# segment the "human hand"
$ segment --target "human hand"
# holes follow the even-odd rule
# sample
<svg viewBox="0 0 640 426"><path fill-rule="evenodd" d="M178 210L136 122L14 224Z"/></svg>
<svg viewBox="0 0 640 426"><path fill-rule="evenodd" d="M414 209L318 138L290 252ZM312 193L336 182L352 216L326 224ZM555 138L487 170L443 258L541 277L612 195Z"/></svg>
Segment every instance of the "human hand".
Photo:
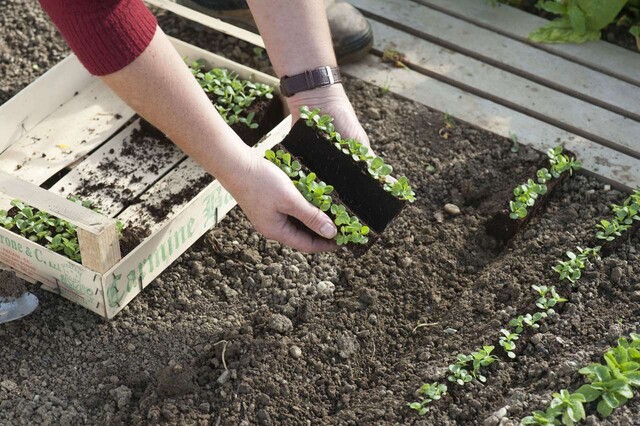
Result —
<svg viewBox="0 0 640 426"><path fill-rule="evenodd" d="M311 204L300 194L287 176L276 166L253 152L247 167L232 181L224 185L235 199L255 228L259 232L267 238L272 239L298 250L311 253L334 250L338 247L332 239L338 230L331 219L327 215ZM304 229L294 222L292 218L297 219L310 229Z"/></svg>
<svg viewBox="0 0 640 426"><path fill-rule="evenodd" d="M300 107L307 106L311 109L320 108L322 114L327 114L334 117L334 125L337 132L344 138L353 138L370 147L368 136L360 124L352 106L341 83L334 85L298 93L287 99L287 103L292 115L292 122L295 123L300 117Z"/></svg>

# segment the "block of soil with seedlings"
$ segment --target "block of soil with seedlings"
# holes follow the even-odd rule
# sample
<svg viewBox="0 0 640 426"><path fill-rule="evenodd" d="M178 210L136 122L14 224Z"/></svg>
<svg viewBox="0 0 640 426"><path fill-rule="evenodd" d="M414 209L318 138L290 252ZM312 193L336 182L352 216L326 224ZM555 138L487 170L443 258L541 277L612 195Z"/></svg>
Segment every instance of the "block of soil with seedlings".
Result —
<svg viewBox="0 0 640 426"><path fill-rule="evenodd" d="M533 218L542 211L553 191L572 175L575 170L579 170L581 166L580 162L576 160L575 155L559 146L548 150L546 159L541 162L534 175L528 178L525 183L518 185L513 191L512 198L504 202L504 206L498 209L486 226L487 233L503 243L510 240Z"/></svg>
<svg viewBox="0 0 640 426"><path fill-rule="evenodd" d="M173 144L163 133L138 116L100 81L89 76L72 55L52 71L0 109L0 116L35 115L24 107L35 94L44 89L42 80L54 85L57 79L72 79L57 95L60 100L43 106L39 123L31 122L8 138L6 151L0 154L0 231L8 249L0 252L0 261L72 300L104 316L111 317L121 309L156 276L210 228L216 225L236 203L217 181ZM238 134L245 143L262 151L274 146L291 126L284 116L283 103L275 87L278 79L176 40L171 40L183 57L198 60L188 62L193 76L222 117Z"/></svg>
<svg viewBox="0 0 640 426"><path fill-rule="evenodd" d="M328 214L333 220L338 230L335 239L338 245L346 246L357 255L362 255L369 249L408 203L415 202L415 194L405 176L395 178L391 176L392 166L387 164L366 145L354 139L343 138L335 129L332 116L322 115L319 109L310 110L302 106L300 118L280 145L266 153L266 157L291 178L295 186L308 201Z"/></svg>

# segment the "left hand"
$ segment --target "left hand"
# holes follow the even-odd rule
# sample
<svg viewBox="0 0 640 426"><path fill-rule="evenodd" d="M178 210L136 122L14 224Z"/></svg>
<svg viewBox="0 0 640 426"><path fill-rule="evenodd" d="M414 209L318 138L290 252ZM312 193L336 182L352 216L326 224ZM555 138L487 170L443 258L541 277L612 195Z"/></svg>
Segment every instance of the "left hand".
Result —
<svg viewBox="0 0 640 426"><path fill-rule="evenodd" d="M337 132L344 138L353 138L370 147L368 136L360 124L352 106L344 90L342 84L334 84L334 85L298 93L287 99L287 103L292 115L294 124L300 117L299 107L306 106L310 109L320 108L322 114L327 114L334 117L334 125Z"/></svg>

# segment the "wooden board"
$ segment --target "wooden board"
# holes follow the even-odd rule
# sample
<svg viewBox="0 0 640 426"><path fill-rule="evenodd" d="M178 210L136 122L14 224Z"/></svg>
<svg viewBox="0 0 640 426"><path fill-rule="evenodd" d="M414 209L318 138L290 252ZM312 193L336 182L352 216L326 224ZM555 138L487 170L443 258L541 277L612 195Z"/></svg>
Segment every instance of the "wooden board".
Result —
<svg viewBox="0 0 640 426"><path fill-rule="evenodd" d="M603 41L596 41L583 44L534 44L528 40L528 35L534 30L546 24L547 20L512 7L503 5L493 8L485 0L412 0L418 3L425 5L499 33L534 45L538 48L573 61L636 85L640 85L640 57L637 53Z"/></svg>
<svg viewBox="0 0 640 426"><path fill-rule="evenodd" d="M81 158L101 144L133 116L134 112L104 84L98 80L94 80L90 85L83 89L42 121L29 132L18 139L0 155L0 169L29 182L39 185L58 172ZM7 208L5 200L0 209Z"/></svg>
<svg viewBox="0 0 640 426"><path fill-rule="evenodd" d="M559 92L461 54L457 53L375 21L370 21L376 36L374 43L375 49L381 51L390 46L395 46L406 55L408 61L415 70L515 110L601 144L640 159L640 143L637 136L640 132L640 122L628 118Z"/></svg>
<svg viewBox="0 0 640 426"><path fill-rule="evenodd" d="M32 129L45 118L73 97L75 93L80 91L91 83L95 79L87 73L74 54L69 56L46 72L47 77L42 76L36 80L0 107L0 153L4 151L7 147ZM48 93L44 97L42 93ZM50 83L56 81L55 85Z"/></svg>
<svg viewBox="0 0 640 426"><path fill-rule="evenodd" d="M100 211L106 216L113 217L123 210L125 206L142 193L183 159L185 155L180 149L165 138L163 142L154 138L149 138L139 145L131 145L131 135L140 129L140 119L138 119L119 133L84 160L75 168L51 187L50 191L65 197L71 194L76 195L79 189L88 184L93 187L91 198L99 202ZM123 151L129 154L123 155Z"/></svg>
<svg viewBox="0 0 640 426"><path fill-rule="evenodd" d="M210 16L172 1L166 0L144 0L147 4L164 9L178 15L216 30L220 32L248 42L256 46L264 48L264 43L262 39L258 34L242 29Z"/></svg>
<svg viewBox="0 0 640 426"><path fill-rule="evenodd" d="M625 190L631 190L640 186L640 161L629 156L600 145L591 141L538 120L491 101L469 93L409 69L392 68L380 62L380 58L370 55L361 62L343 67L345 73L389 90L399 95L435 109L453 114L458 119L508 138L513 134L517 135L520 142L541 151L556 146L560 141L577 155L583 163L584 170L604 181Z"/></svg>
<svg viewBox="0 0 640 426"><path fill-rule="evenodd" d="M474 58L541 84L636 120L640 120L640 87L615 78L512 38L497 33L416 3L404 0L350 0L350 2L374 20ZM380 32L375 32L376 36L380 38Z"/></svg>

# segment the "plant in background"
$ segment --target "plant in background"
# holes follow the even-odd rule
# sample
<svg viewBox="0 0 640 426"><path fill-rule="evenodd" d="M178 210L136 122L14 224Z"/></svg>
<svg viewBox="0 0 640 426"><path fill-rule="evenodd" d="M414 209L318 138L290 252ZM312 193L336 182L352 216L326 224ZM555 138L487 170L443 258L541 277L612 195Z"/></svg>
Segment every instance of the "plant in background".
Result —
<svg viewBox="0 0 640 426"><path fill-rule="evenodd" d="M293 182L294 184L301 194L310 202L324 212L328 211L332 205L332 199L330 195L333 191L333 187L321 181L317 181L315 173L310 173L307 175L301 171L299 173L299 180Z"/></svg>
<svg viewBox="0 0 640 426"><path fill-rule="evenodd" d="M544 1L540 0L536 6L546 11L560 16L561 17L532 32L529 37L533 42L550 43L581 43L593 40L599 40L601 36L601 30L614 21L628 0L610 0L606 1L596 0L552 0Z"/></svg>
<svg viewBox="0 0 640 426"><path fill-rule="evenodd" d="M513 359L516 358L516 354L514 352L516 345L515 341L519 338L519 333L512 333L508 330L504 329L499 330L503 334L499 339L499 343L503 348L507 354L508 357Z"/></svg>
<svg viewBox="0 0 640 426"><path fill-rule="evenodd" d="M596 229L599 229L596 234L596 238L607 241L613 241L616 237L620 237L624 231L628 230L630 226L623 223L619 223L615 218L611 221L606 220L602 219L599 224L596 224Z"/></svg>
<svg viewBox="0 0 640 426"><path fill-rule="evenodd" d="M196 61L190 65L192 73L205 92L215 95L214 105L225 121L230 125L241 123L252 129L258 128L259 124L253 121L255 117L255 112L247 112L248 108L258 99L273 100L273 88L266 84L240 79L236 73L222 68L215 68L207 72L202 72L202 64Z"/></svg>
<svg viewBox="0 0 640 426"><path fill-rule="evenodd" d="M561 261L555 266L552 269L559 274L560 280L568 279L571 283L575 283L582 276L582 269L584 269L590 257L597 258L599 257L600 246L596 246L598 247L583 249L577 246L578 254L571 251L567 251L566 254L569 259L568 261Z"/></svg>
<svg viewBox="0 0 640 426"><path fill-rule="evenodd" d="M278 150L275 152L271 150L267 150L265 153L265 157L270 161L279 167L284 173L293 178L298 177L301 167L300 163L297 161L292 161L291 153L287 153L282 150Z"/></svg>
<svg viewBox="0 0 640 426"><path fill-rule="evenodd" d="M538 312L534 314L519 315L517 318L512 319L508 324L511 326L515 327L515 332L518 334L522 333L525 327L529 327L533 329L539 328L539 324L537 324L539 321L546 317L546 313Z"/></svg>
<svg viewBox="0 0 640 426"><path fill-rule="evenodd" d="M520 185L514 189L513 193L515 198L509 205L511 211L510 216L511 219L522 219L528 215L527 208L533 206L538 196L546 193L547 189L546 185L534 182L533 179L528 179L527 183Z"/></svg>
<svg viewBox="0 0 640 426"><path fill-rule="evenodd" d="M553 308L559 303L567 302L567 299L560 297L554 286L539 286L533 285L532 288L537 292L540 297L537 299L536 304L537 307L544 310L548 314L546 315L551 315L555 312Z"/></svg>
<svg viewBox="0 0 640 426"><path fill-rule="evenodd" d="M545 411L534 411L531 416L528 416L522 419L521 425L534 425L538 426L551 425L555 425L559 424L557 420L558 415L556 411L549 408Z"/></svg>
<svg viewBox="0 0 640 426"><path fill-rule="evenodd" d="M422 395L425 398L420 402L415 402L408 404L409 407L417 411L418 415L425 415L429 410L428 404L434 401L440 400L442 396L446 394L447 390L447 385L441 384L435 382L430 384L427 383L422 385L418 390L418 394Z"/></svg>
<svg viewBox="0 0 640 426"><path fill-rule="evenodd" d="M335 131L333 123L333 117L325 114L323 116L320 109L316 109L310 110L307 106L300 107L300 118L305 121L306 125L321 131L325 134L330 142L338 149L346 155L350 155L355 162L361 162L365 163L368 173L383 184L383 188L397 198L410 202L415 202L415 193L410 186L406 177L402 176L396 180L390 176L393 170L391 166L387 164L379 157L374 156L367 146L354 139L348 138L343 139L339 133Z"/></svg>

